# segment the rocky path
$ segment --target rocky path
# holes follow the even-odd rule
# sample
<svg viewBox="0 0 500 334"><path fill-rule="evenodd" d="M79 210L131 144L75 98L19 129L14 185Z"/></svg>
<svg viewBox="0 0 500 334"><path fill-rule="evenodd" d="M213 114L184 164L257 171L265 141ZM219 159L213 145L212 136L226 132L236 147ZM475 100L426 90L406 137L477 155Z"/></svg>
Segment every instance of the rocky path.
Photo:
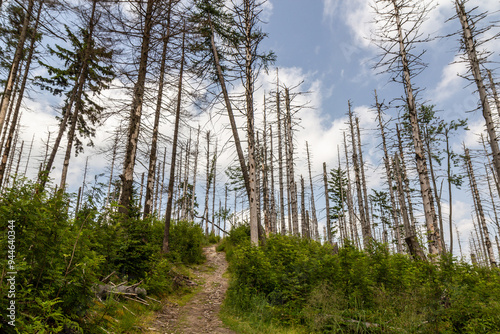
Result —
<svg viewBox="0 0 500 334"><path fill-rule="evenodd" d="M163 309L157 313L156 320L151 325L147 333L151 334L166 333L184 334L213 333L229 334L235 332L225 328L221 320L219 319L218 314L228 286L228 279L222 276L226 271L228 266L224 253L217 253L214 245L212 245L203 249L207 260L202 266L194 270L195 280L197 284L201 286L200 291L183 306L179 306L175 304L164 305Z"/></svg>

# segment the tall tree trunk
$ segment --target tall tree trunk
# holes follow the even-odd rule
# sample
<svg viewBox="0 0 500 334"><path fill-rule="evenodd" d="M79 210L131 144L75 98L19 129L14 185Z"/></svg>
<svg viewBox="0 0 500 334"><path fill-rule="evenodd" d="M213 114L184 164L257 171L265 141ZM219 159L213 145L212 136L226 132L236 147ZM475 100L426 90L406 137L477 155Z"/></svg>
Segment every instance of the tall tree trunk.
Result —
<svg viewBox="0 0 500 334"><path fill-rule="evenodd" d="M384 152L384 164L385 168L389 194L390 195L391 211L394 228L396 234L397 250L398 253L402 253L402 244L400 230L399 221L396 209L396 203L394 194L394 190L392 184L392 174L390 166L390 160L388 151L387 146L384 123L382 117L382 113L381 106L378 101L378 96L375 90L375 98L378 116L379 126L381 133L383 150Z"/></svg>
<svg viewBox="0 0 500 334"><path fill-rule="evenodd" d="M477 206L478 214L478 218L479 224L482 230L484 239L484 243L489 261L492 267L496 267L496 261L494 255L492 245L489 236L489 234L482 205L477 186L472 165L469 153L469 149L465 148L465 156L467 168L472 188L471 190L473 194Z"/></svg>
<svg viewBox="0 0 500 334"><path fill-rule="evenodd" d="M409 63L407 56L407 46L405 43L400 14L400 8L395 0L391 0L394 6L397 33L397 37L399 44L399 58L402 67L403 81L406 97L406 104L408 108L409 117L412 130L412 135L415 152L415 156L418 174L427 230L429 253L436 256L441 254L441 240L437 226L437 219L434 207L434 202L431 190L427 166L418 120L417 110L411 78ZM438 260L433 258L432 261Z"/></svg>
<svg viewBox="0 0 500 334"><path fill-rule="evenodd" d="M317 220L315 202L314 193L314 189L312 180L311 163L311 159L310 155L308 142L306 140L306 144L307 162L308 166L309 180L311 192L311 214L312 220L313 232L312 234L314 239L317 239L318 232L317 229Z"/></svg>
<svg viewBox="0 0 500 334"><path fill-rule="evenodd" d="M481 72L479 60L476 49L476 43L469 22L468 14L465 9L465 1L461 0L455 0L455 6L458 17L461 23L463 33L462 36L462 40L463 46L466 51L469 60L470 70L471 70L477 87L488 134L497 178L500 177L500 151L498 143L498 139L495 130L495 123L493 119L486 89Z"/></svg>
<svg viewBox="0 0 500 334"><path fill-rule="evenodd" d="M195 211L196 179L198 167L199 146L200 126L198 126L197 135L195 154L195 157L193 171L193 183L192 196L190 206L190 220L193 220L195 215Z"/></svg>
<svg viewBox="0 0 500 334"><path fill-rule="evenodd" d="M29 0L28 3L27 11L28 12L24 13L23 23L11 66L7 79L6 85L0 103L0 129L3 129L3 127L10 101L12 97L13 93L14 84L17 76L19 67L22 61L22 56L24 48L28 33L28 30L34 6L34 0ZM42 3L41 1L40 4L39 11L41 11ZM34 39L32 39L32 43L34 43ZM38 18L36 23L38 25ZM30 61L31 57L27 60ZM28 65L26 69L29 69ZM36 31L36 27L34 30Z"/></svg>
<svg viewBox="0 0 500 334"><path fill-rule="evenodd" d="M35 136L35 134L33 134L32 139L30 146L30 147L27 158L25 168L23 174L24 177L26 177L27 172L31 155L32 150Z"/></svg>
<svg viewBox="0 0 500 334"><path fill-rule="evenodd" d="M205 222L205 234L208 235L208 227L209 207L208 209L209 203L209 195L211 183L210 166L210 133L208 130L207 135L207 152L206 173L206 184L205 201L203 218Z"/></svg>
<svg viewBox="0 0 500 334"><path fill-rule="evenodd" d="M159 129L160 117L162 109L163 92L167 53L170 36L170 24L171 4L171 0L169 0L166 23L167 33L162 37L163 45L160 66L160 70L158 74L159 77L158 90L152 136L151 143L150 155L147 178L147 183L143 216L145 218L151 214L152 198L153 186L156 162L157 162L157 145Z"/></svg>
<svg viewBox="0 0 500 334"><path fill-rule="evenodd" d="M361 174L361 182L363 193L364 206L365 212L365 217L367 226L371 229L372 223L371 225L369 209L368 196L366 180L365 173L365 169L362 152L361 137L360 135L359 120L357 116L355 119L356 126L357 142L359 153L359 167Z"/></svg>
<svg viewBox="0 0 500 334"><path fill-rule="evenodd" d="M351 234L351 240L359 247L360 247L355 217L353 199L352 192L352 188L350 174L350 169L346 136L345 132L343 133L344 145L344 149L346 162L347 186L346 192L347 198L347 203L349 215L349 223Z"/></svg>
<svg viewBox="0 0 500 334"><path fill-rule="evenodd" d="M5 147L2 153L2 159L0 165L0 186L3 182L7 160L9 156L13 138L17 128L17 123L20 117L19 115L22 101L29 73L35 47L36 37L42 9L43 1L40 2L35 23L31 37L31 41L24 71L24 73L13 114L6 142ZM15 74L10 73L6 88L2 100L6 107L9 103L11 91L9 91L9 81L12 74L15 78ZM29 7L23 25L23 30L21 34L26 35L24 24L28 25L33 5L33 1L29 1ZM0 130L2 127L5 116L1 120L1 114L5 112L3 110L4 104L2 106L2 110L0 110ZM24 45L24 40L21 46L21 52ZM15 70L17 74L18 68L16 64ZM26 36L20 37L26 39ZM25 22L27 18L28 22ZM16 60L14 57L14 63Z"/></svg>
<svg viewBox="0 0 500 334"><path fill-rule="evenodd" d="M434 193L435 201L437 209L437 216L439 224L439 229L441 237L441 243L442 251L446 253L446 246L444 240L444 232L442 215L441 201L441 197L438 192L435 173L432 158L431 151L431 147L429 135L427 127L423 126L423 133L427 156L429 167L430 176L432 184L432 188Z"/></svg>
<svg viewBox="0 0 500 334"><path fill-rule="evenodd" d="M404 193L402 177L403 173L400 167L400 157L396 152L394 159L395 171L398 193L399 202L405 230L405 240L407 244L409 250L412 256L416 259L425 260L425 254L419 245L417 237L414 230L411 225L408 217Z"/></svg>
<svg viewBox="0 0 500 334"><path fill-rule="evenodd" d="M278 226L276 206L275 186L274 171L274 166L273 162L274 158L273 141L273 137L272 126L269 126L270 145L269 166L271 180L270 195L271 193L270 207L271 205L270 211L271 223L272 227L272 231L275 235L279 231Z"/></svg>
<svg viewBox="0 0 500 334"><path fill-rule="evenodd" d="M122 190L119 203L120 203L119 212L126 215L129 211L129 207L132 200L133 180L136 156L138 144L141 119L144 95L144 91L148 60L150 48L150 41L153 22L152 14L154 5L157 2L153 0L147 0L147 3L144 20L144 26L142 34L141 49L137 80L134 87L132 106L129 121L129 125L122 178ZM168 252L168 240L166 244L164 237L163 251ZM168 229L164 232L168 235Z"/></svg>
<svg viewBox="0 0 500 334"><path fill-rule="evenodd" d="M450 254L453 254L453 232L452 227L453 221L452 216L453 210L452 184L451 179L452 179L451 166L451 151L449 141L449 130L446 128L444 133L445 137L446 148L447 162L447 176L448 190L449 212L449 223L450 243L449 250ZM444 241L444 234L443 239Z"/></svg>
<svg viewBox="0 0 500 334"><path fill-rule="evenodd" d="M323 179L324 183L325 199L326 222L326 230L327 234L324 236L328 239L325 239L330 243L332 243L331 227L330 214L329 201L328 188L327 175L326 162L323 162Z"/></svg>
<svg viewBox="0 0 500 334"><path fill-rule="evenodd" d="M169 252L170 232L170 228L172 212L173 195L175 176L175 168L177 151L180 116L184 69L185 55L185 23L184 25L182 43L181 58L178 84L177 88L178 92L177 96L176 109L172 147L169 182L167 190L167 205L165 217L165 225L162 252L164 254Z"/></svg>
<svg viewBox="0 0 500 334"><path fill-rule="evenodd" d="M301 179L301 219L302 237L305 238L309 239L311 237L310 230L307 219L306 218L305 195L304 179L301 174L300 181Z"/></svg>
<svg viewBox="0 0 500 334"><path fill-rule="evenodd" d="M359 163L357 150L356 137L354 127L353 116L351 108L351 104L348 100L349 115L349 119L351 135L352 143L352 157L355 175L355 181L356 189L358 200L358 205L363 238L363 245L365 249L369 247L372 239L372 235L370 225L366 215L365 202L363 198L363 194L361 173Z"/></svg>
<svg viewBox="0 0 500 334"><path fill-rule="evenodd" d="M270 212L269 188L269 184L268 165L267 167L268 159L267 136L267 126L266 111L265 96L264 94L263 123L263 143L262 147L263 151L262 157L261 157L263 161L261 165L262 167L262 175L263 183L262 187L263 197L264 224L266 233L268 235L273 232L272 222Z"/></svg>
<svg viewBox="0 0 500 334"><path fill-rule="evenodd" d="M293 143L292 122L290 100L289 92L288 88L285 88L286 116L287 138L287 172L289 176L290 191L291 199L292 220L293 228L293 234L299 236L299 231L298 216L297 193L296 184L294 178L294 170Z"/></svg>
<svg viewBox="0 0 500 334"><path fill-rule="evenodd" d="M249 1L245 0L243 4L245 31L244 41L245 53L245 91L246 109L247 129L248 169L250 217L250 236L252 245L258 245L259 237L258 206L257 197L257 175L256 154L255 141L254 118L254 102L253 98L255 77L254 76L253 65L255 61L253 51L253 35L252 24L255 14Z"/></svg>
<svg viewBox="0 0 500 334"><path fill-rule="evenodd" d="M238 130L235 119L233 111L232 106L226 86L222 68L220 62L218 51L216 47L215 42L214 33L215 35L213 24L209 14L208 19L211 31L211 35L210 37L212 54L214 58L218 82L221 88L223 95L226 108L231 126L232 134L234 140L239 162L243 177L248 198L250 202L250 185L249 174L243 151L239 137Z"/></svg>
<svg viewBox="0 0 500 334"><path fill-rule="evenodd" d="M281 233L284 234L286 233L285 215L284 196L283 171L283 155L282 148L283 146L282 141L282 137L281 126L282 126L280 105L280 101L279 82L277 83L276 98L277 123L278 129L277 127L278 134L277 132L278 138L278 167L279 177L278 175L279 183L279 197L280 209L281 229ZM277 71L277 80L278 81L278 68Z"/></svg>
<svg viewBox="0 0 500 334"><path fill-rule="evenodd" d="M111 188L113 177L114 167L117 153L118 139L119 141L118 131L117 131L113 145L112 153L112 157L110 171L110 175L108 184L108 188L106 198L105 208L108 208L110 200L110 196Z"/></svg>
<svg viewBox="0 0 500 334"><path fill-rule="evenodd" d="M212 214L211 233L214 234L215 232L215 226L214 228L215 220L215 210L216 180L216 168L217 164L218 144L217 139L216 139L214 155L213 157L211 170L210 174L213 185L212 191Z"/></svg>

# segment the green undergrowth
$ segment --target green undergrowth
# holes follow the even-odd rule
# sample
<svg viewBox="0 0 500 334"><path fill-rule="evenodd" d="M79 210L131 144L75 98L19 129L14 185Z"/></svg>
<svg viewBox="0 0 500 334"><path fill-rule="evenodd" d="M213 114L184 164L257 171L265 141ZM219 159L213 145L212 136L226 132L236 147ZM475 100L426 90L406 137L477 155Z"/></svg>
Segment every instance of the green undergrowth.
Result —
<svg viewBox="0 0 500 334"><path fill-rule="evenodd" d="M148 296L158 300L170 297L180 299L192 290L183 285L183 278L190 276L188 266L204 263L205 259L202 251L208 240L200 226L188 221L173 221L170 228L170 252L163 256L161 252L164 230L164 222L154 218L142 219L139 207L133 207L127 219L117 214L116 205L103 209L99 191L93 189L81 199L79 212L75 215L70 204L74 199L72 195L48 188L42 189L33 182L22 180L9 189L5 189L0 199L0 249L4 250L0 258L2 273L0 289L0 308L4 310L15 299L15 327L10 326L3 314L0 318L0 333L107 333L127 333L140 332L142 318L160 308L159 303L146 298L148 305L116 297L103 297L100 301L95 292L95 286L111 273L110 280L116 284L124 282L129 285L141 282L140 287L146 289ZM15 298L8 298L7 272L9 272L8 239L9 221L13 221L13 228L15 232Z"/></svg>
<svg viewBox="0 0 500 334"><path fill-rule="evenodd" d="M231 279L222 313L226 324L245 333L281 332L286 333L315 332L322 333L497 333L500 326L500 271L496 269L480 268L444 256L437 265L414 260L407 256L391 254L384 244L374 244L368 251L360 251L348 243L336 253L331 246L295 237L277 235L269 237L261 247L250 246L249 230L246 225L233 230L218 249L226 251Z"/></svg>

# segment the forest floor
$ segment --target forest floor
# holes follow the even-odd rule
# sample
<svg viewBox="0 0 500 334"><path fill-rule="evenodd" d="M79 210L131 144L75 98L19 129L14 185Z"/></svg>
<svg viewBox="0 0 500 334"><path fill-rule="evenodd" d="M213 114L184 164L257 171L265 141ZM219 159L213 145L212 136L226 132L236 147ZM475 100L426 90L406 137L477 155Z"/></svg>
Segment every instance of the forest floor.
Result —
<svg viewBox="0 0 500 334"><path fill-rule="evenodd" d="M219 317L220 308L225 296L228 285L228 278L224 273L226 272L228 265L223 252L216 252L216 245L211 245L204 248L204 253L207 259L205 263L192 269L194 280L198 287L186 303L182 302L177 303L167 302L163 305L162 309L156 313L156 317L147 328L146 333L151 334L166 333L170 334L193 333L219 333L224 334L237 333L226 328L223 324Z"/></svg>

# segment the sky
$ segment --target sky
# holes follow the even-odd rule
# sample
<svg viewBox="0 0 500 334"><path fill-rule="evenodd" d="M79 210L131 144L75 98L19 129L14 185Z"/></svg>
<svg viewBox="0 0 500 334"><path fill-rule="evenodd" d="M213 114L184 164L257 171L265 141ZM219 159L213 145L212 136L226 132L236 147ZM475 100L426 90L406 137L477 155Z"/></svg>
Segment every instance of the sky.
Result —
<svg viewBox="0 0 500 334"><path fill-rule="evenodd" d="M262 17L265 22L261 27L269 36L261 44L262 50L273 50L278 57L274 67L278 68L280 80L285 86L292 87L303 81L297 91L309 91L309 94L299 95L293 103L308 105L295 115L300 121L295 134L297 165L296 174L307 175L304 143L308 142L311 150L313 177L315 181L315 194L321 225L325 216L321 177L323 161L330 168L338 166L337 145L343 157L342 141L343 133L347 128L346 121L347 104L349 99L360 120L369 187L380 189L384 187L382 157L377 138L378 132L373 108L375 88L380 101L384 101L386 105L396 105L404 93L402 85L391 81L388 76L372 68L380 51L371 39L375 27L373 23L374 16L370 0L352 0L348 1L332 0L272 0L266 2ZM468 117L470 130L454 138L453 149L460 151L461 143L479 149L478 134L483 132L484 122L479 111L467 112L476 108L478 98L472 86L458 74L465 74L466 68L463 63L456 63L459 37L437 38L458 30L460 25L457 19L446 22L453 14L454 8L451 0L439 2L422 27L422 33L436 38L420 47L427 50L422 59L429 65L415 80L415 84L424 90L419 93L420 102L435 104L442 118L448 120ZM47 131L55 132L57 125L54 116L54 104L35 94L32 99L25 102L27 108L21 122L23 126L21 136L27 146L34 133L35 141L30 171L33 175L37 167L33 161L42 158L44 151L43 141L47 139ZM110 119L98 130L95 149L87 148L84 154L71 160L69 182L80 185L85 161L89 157L89 173L88 179L107 170L109 162L100 152L104 146L109 145L109 139L118 123L118 119ZM218 168L223 171L230 165L235 157L234 149L227 144L230 138L226 116L217 114L211 120L207 112L197 119L203 129L210 129L222 133L220 145L224 147L218 161ZM465 185L456 195L454 202L454 220L461 232L461 239L464 252L468 249L468 236L472 227L471 214L473 207ZM262 101L264 94L275 88L276 70L272 67L268 73L261 72L254 101ZM470 0L468 7L479 6L481 10L498 11L498 0ZM493 52L492 59L499 61L500 45L498 41L486 45ZM397 108L387 110L387 118L397 118ZM169 125L164 124L161 131L169 134ZM60 171L56 169L52 175L57 181ZM200 167L200 179L204 178L204 167ZM256 102L258 112L262 110L262 103ZM256 125L262 124L261 116L257 116ZM448 204L445 197L443 204L446 213ZM222 197L223 191L221 186L217 194ZM500 14L496 13L492 17L498 19ZM189 135L184 127L184 136ZM234 92L242 88L236 86ZM121 169L121 161L116 168ZM201 184L198 192L203 192ZM454 253L458 256L458 246ZM136 179L140 173L136 170ZM225 182L222 175L220 182Z"/></svg>

